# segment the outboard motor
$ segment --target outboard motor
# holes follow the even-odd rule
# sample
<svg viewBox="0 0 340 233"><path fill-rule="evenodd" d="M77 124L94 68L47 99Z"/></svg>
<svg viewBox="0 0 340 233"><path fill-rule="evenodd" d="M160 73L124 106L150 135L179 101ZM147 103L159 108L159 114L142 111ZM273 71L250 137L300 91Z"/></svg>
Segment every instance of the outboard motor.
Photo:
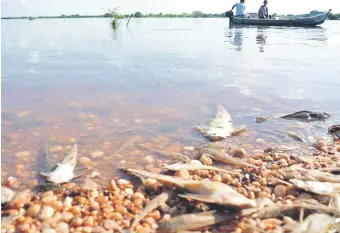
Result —
<svg viewBox="0 0 340 233"><path fill-rule="evenodd" d="M226 12L225 13L225 17L228 17L229 19L229 24L232 25L233 23L233 18L234 16L233 11L228 11Z"/></svg>

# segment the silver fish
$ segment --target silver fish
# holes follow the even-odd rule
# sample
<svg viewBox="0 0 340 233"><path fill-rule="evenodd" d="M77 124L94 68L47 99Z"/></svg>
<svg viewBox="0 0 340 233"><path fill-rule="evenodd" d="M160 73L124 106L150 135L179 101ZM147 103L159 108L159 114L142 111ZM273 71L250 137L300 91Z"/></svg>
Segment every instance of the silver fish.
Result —
<svg viewBox="0 0 340 233"><path fill-rule="evenodd" d="M297 187L305 190L311 192L318 194L325 195L333 195L340 194L340 184L336 183L325 182L311 181L305 181L294 179L290 179L289 181Z"/></svg>
<svg viewBox="0 0 340 233"><path fill-rule="evenodd" d="M77 157L78 149L76 144L74 144L68 155L64 158L64 160L57 164L56 168L51 172L50 173L44 172L40 172L41 175L46 177L47 181L57 184L65 183L70 181L76 177L75 173L74 175L74 170L76 166L77 162Z"/></svg>
<svg viewBox="0 0 340 233"><path fill-rule="evenodd" d="M245 125L235 128L233 127L232 123L232 119L230 115L224 107L220 104L218 104L217 107L217 113L214 119L212 119L208 125L202 125L196 126L197 130L211 141L219 141L238 133L244 132L246 127Z"/></svg>

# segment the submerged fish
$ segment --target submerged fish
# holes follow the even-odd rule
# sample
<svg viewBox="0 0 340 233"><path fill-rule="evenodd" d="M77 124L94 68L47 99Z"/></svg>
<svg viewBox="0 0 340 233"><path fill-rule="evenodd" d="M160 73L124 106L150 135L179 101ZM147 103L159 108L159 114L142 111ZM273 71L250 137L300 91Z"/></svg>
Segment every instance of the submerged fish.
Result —
<svg viewBox="0 0 340 233"><path fill-rule="evenodd" d="M329 113L325 112L307 111L300 111L298 112L297 112L283 116L280 118L287 119L295 119L305 121L320 121L329 119L332 115Z"/></svg>
<svg viewBox="0 0 340 233"><path fill-rule="evenodd" d="M227 111L222 105L218 104L217 107L217 113L214 119L212 119L208 125L201 125L196 127L196 129L211 141L219 141L238 133L244 132L246 127L245 125L235 128L232 125L232 119L230 115Z"/></svg>
<svg viewBox="0 0 340 233"><path fill-rule="evenodd" d="M196 230L212 225L220 223L230 218L230 213L216 213L216 211L209 211L205 212L189 214L186 214L174 217L168 220L163 220L159 222L159 227L156 232L163 233L173 233L180 232L184 230Z"/></svg>
<svg viewBox="0 0 340 233"><path fill-rule="evenodd" d="M15 192L9 188L1 185L1 204L4 204L11 201L13 198L15 194Z"/></svg>
<svg viewBox="0 0 340 233"><path fill-rule="evenodd" d="M77 162L77 157L78 149L76 144L74 144L68 155L64 158L64 160L57 164L54 170L50 172L41 172L40 175L45 176L47 181L57 184L68 182L77 177L74 173L74 170L76 166Z"/></svg>
<svg viewBox="0 0 340 233"><path fill-rule="evenodd" d="M161 181L162 183L169 184L185 189L191 193L178 195L178 196L191 199L209 203L214 203L222 205L232 206L242 208L254 207L256 205L255 201L247 198L229 186L223 183L206 180L186 180L165 175L151 173L149 172L133 169L123 169L127 172L137 176L143 176Z"/></svg>

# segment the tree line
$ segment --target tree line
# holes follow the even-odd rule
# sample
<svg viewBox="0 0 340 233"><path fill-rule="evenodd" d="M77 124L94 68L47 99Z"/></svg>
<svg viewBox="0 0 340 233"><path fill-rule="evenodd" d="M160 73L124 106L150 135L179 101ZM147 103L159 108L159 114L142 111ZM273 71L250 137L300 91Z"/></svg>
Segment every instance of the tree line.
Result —
<svg viewBox="0 0 340 233"><path fill-rule="evenodd" d="M208 13L204 13L201 11L194 11L191 13L183 13L179 14L169 13L154 13L144 14L140 12L136 12L132 14L118 14L112 11L101 15L84 15L74 14L70 15L50 16L28 17L27 16L21 17L2 17L2 19L28 19L51 18L110 18L114 17L119 19L120 18L126 18L131 16L137 18L217 18L224 17L226 13L214 13L216 14ZM330 21L331 20L340 20L340 14L332 14L332 12L329 16ZM278 14L275 13L271 15L277 16ZM316 12L318 11L313 11L310 13ZM289 15L287 16L291 16L293 15Z"/></svg>

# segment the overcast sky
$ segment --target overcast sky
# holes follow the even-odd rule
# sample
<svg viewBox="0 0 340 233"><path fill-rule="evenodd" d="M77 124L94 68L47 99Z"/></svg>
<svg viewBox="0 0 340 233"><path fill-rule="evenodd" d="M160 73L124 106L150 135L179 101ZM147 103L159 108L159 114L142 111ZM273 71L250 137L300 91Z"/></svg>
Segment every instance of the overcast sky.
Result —
<svg viewBox="0 0 340 233"><path fill-rule="evenodd" d="M195 10L199 10L208 13L220 13L230 9L233 4L238 0L1 0L1 11L2 17L11 16L40 16L68 14L102 14L106 12L108 8L121 7L120 13L130 13L138 11L145 13L156 13L160 12L167 13L174 13L191 12ZM269 0L268 6L270 13L289 14L309 13L312 10L325 10L332 9L334 13L340 13L340 0ZM248 12L256 12L261 4L263 0L246 0L246 7Z"/></svg>

